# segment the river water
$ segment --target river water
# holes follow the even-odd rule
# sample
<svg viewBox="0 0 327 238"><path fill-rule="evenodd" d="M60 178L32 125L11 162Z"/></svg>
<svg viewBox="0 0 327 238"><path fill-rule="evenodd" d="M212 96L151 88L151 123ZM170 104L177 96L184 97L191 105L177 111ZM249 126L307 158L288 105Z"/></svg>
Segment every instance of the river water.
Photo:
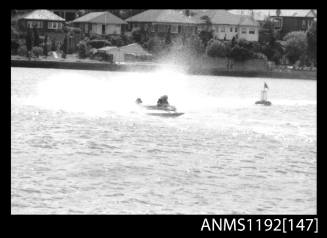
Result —
<svg viewBox="0 0 327 238"><path fill-rule="evenodd" d="M26 68L11 68L11 208L13 214L305 214L316 214L316 167L317 163L316 80L300 80L187 75L175 69L161 69L155 72L114 72ZM166 118L147 115L145 111L133 102L140 96L145 104L155 104L158 97L166 93L172 105L185 114L176 118ZM272 103L271 108L253 104L259 97L265 81L269 85L268 98Z"/></svg>

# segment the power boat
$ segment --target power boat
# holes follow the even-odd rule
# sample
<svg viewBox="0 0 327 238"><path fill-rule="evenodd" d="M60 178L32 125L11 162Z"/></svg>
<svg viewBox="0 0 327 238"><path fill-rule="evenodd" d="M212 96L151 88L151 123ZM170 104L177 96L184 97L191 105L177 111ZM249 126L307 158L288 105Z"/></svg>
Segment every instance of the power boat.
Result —
<svg viewBox="0 0 327 238"><path fill-rule="evenodd" d="M142 101L139 97L136 101L137 104L143 108L153 112L145 113L148 115L164 117L177 117L183 115L184 113L179 112L175 111L177 110L175 106L172 106L168 104L162 105L142 105L143 102Z"/></svg>

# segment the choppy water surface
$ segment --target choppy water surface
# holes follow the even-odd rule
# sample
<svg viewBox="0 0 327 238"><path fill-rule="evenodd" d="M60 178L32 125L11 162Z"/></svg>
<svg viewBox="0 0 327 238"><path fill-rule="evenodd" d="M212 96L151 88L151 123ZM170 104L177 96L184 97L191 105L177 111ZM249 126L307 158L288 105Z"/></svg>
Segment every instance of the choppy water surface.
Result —
<svg viewBox="0 0 327 238"><path fill-rule="evenodd" d="M85 71L72 70L12 68L11 73L11 118L11 205L13 214L65 213L128 214L132 213L191 214L207 213L212 214L270 214L275 213L316 214L316 81L208 76L192 76L169 70L147 73ZM161 94L168 94L170 103L186 114L177 118L162 118L147 115L133 103L140 96L145 104L154 104ZM258 99L264 80L269 86L268 98L273 104L270 108L253 104Z"/></svg>

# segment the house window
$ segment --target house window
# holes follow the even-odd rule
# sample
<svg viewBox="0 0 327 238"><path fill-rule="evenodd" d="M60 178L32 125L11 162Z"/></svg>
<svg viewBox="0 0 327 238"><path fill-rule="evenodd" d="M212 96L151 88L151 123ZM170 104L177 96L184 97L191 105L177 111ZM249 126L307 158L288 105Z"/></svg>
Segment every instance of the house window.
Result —
<svg viewBox="0 0 327 238"><path fill-rule="evenodd" d="M305 29L306 27L306 20L302 20L302 28Z"/></svg>
<svg viewBox="0 0 327 238"><path fill-rule="evenodd" d="M233 32L233 28L231 26L230 28L230 32Z"/></svg>
<svg viewBox="0 0 327 238"><path fill-rule="evenodd" d="M168 26L166 25L158 25L158 32L167 32Z"/></svg>
<svg viewBox="0 0 327 238"><path fill-rule="evenodd" d="M151 25L151 32L155 32L155 25Z"/></svg>
<svg viewBox="0 0 327 238"><path fill-rule="evenodd" d="M41 21L27 21L27 27L30 28L34 28L36 25L36 28L43 28L43 22Z"/></svg>
<svg viewBox="0 0 327 238"><path fill-rule="evenodd" d="M238 28L236 26L235 28L235 32L238 32Z"/></svg>
<svg viewBox="0 0 327 238"><path fill-rule="evenodd" d="M62 29L62 23L56 22L48 22L48 29Z"/></svg>
<svg viewBox="0 0 327 238"><path fill-rule="evenodd" d="M182 33L182 26L180 25L178 25L178 33Z"/></svg>
<svg viewBox="0 0 327 238"><path fill-rule="evenodd" d="M254 28L250 28L249 30L249 34L255 34L255 29Z"/></svg>
<svg viewBox="0 0 327 238"><path fill-rule="evenodd" d="M221 32L225 32L225 27L221 27Z"/></svg>
<svg viewBox="0 0 327 238"><path fill-rule="evenodd" d="M241 32L242 34L246 34L247 33L246 28L241 28Z"/></svg>
<svg viewBox="0 0 327 238"><path fill-rule="evenodd" d="M274 21L274 25L275 29L280 29L282 26L282 19L280 18L275 18Z"/></svg>
<svg viewBox="0 0 327 238"><path fill-rule="evenodd" d="M170 27L171 33L178 33L178 25L171 25L171 29Z"/></svg>
<svg viewBox="0 0 327 238"><path fill-rule="evenodd" d="M92 31L93 33L97 33L97 25L96 24L92 24Z"/></svg>

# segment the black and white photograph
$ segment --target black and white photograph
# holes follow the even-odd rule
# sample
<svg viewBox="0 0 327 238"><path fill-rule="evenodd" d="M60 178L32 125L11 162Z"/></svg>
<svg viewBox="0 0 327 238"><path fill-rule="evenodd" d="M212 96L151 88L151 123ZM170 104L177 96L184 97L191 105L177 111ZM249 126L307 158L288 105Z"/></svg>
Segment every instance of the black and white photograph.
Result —
<svg viewBox="0 0 327 238"><path fill-rule="evenodd" d="M249 215L290 214L317 215L317 9L11 9L11 196L11 214L72 214L113 215L117 214L184 215L205 214Z"/></svg>

